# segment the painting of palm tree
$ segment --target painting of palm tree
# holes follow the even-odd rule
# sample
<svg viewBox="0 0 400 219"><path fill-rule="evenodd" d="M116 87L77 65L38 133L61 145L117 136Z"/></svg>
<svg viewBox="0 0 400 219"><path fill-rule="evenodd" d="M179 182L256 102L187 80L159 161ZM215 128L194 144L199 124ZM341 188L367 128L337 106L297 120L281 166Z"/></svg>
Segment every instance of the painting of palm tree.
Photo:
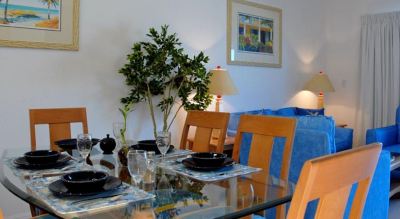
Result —
<svg viewBox="0 0 400 219"><path fill-rule="evenodd" d="M61 29L60 21L61 17L61 10L62 0L0 0L0 14L3 14L3 18L0 17L0 27L3 26L25 28L47 30L55 30L60 31Z"/></svg>
<svg viewBox="0 0 400 219"><path fill-rule="evenodd" d="M50 20L50 11L52 5L55 9L59 4L59 0L41 0L43 3L47 5L48 9L48 20Z"/></svg>
<svg viewBox="0 0 400 219"><path fill-rule="evenodd" d="M4 7L3 12L3 18L4 19L0 20L0 24L3 23L8 23L7 15L8 13L8 8L9 0L6 0L6 1L3 7ZM2 0L0 0L0 3L2 3ZM0 9L1 11L1 7Z"/></svg>

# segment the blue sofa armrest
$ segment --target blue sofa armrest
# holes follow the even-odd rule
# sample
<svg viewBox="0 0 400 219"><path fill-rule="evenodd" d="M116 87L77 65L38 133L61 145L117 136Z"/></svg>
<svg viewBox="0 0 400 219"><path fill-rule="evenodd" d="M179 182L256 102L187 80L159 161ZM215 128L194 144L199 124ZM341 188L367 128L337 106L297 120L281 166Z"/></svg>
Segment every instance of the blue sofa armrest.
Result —
<svg viewBox="0 0 400 219"><path fill-rule="evenodd" d="M353 129L348 128L336 127L335 128L335 136L336 152L344 151L345 150L350 149L352 148L353 140Z"/></svg>
<svg viewBox="0 0 400 219"><path fill-rule="evenodd" d="M381 142L383 145L383 147L397 144L397 140L398 130L397 125L394 125L386 127L367 130L366 139L366 143L368 144L376 142Z"/></svg>
<svg viewBox="0 0 400 219"><path fill-rule="evenodd" d="M328 134L324 131L313 130L307 129L296 129L295 136L293 146L289 176L289 181L297 183L301 170L303 166L306 161L311 159L329 154L331 154L332 150Z"/></svg>

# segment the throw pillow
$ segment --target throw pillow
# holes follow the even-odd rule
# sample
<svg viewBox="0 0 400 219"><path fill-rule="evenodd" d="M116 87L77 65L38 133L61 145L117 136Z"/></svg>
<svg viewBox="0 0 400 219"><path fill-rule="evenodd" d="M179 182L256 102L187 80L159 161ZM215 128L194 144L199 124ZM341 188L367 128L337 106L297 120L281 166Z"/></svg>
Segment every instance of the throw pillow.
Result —
<svg viewBox="0 0 400 219"><path fill-rule="evenodd" d="M324 108L318 109L309 109L301 108L297 108L297 110L296 114L299 115L303 116L307 115L312 116L318 116L322 115L323 117L324 113Z"/></svg>

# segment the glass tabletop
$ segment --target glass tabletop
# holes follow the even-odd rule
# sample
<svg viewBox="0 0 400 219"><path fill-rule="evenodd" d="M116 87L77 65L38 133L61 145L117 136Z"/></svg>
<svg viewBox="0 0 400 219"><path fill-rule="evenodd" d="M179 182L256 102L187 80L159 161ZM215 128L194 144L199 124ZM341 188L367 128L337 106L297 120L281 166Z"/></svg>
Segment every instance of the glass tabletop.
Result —
<svg viewBox="0 0 400 219"><path fill-rule="evenodd" d="M44 178L57 177L68 171L68 167L53 172L38 174L33 171L18 170L10 164L12 160L23 155L23 150L10 149L3 152L0 168L0 181L8 190L21 199L46 211L55 216L66 218L138 218L142 217L157 218L216 218L220 217L227 218L235 218L251 214L263 215L265 210L290 202L294 189L294 184L281 180L262 171L211 182L198 181L186 175L164 168L160 164L157 168L155 182L142 184L142 188L149 193L153 194L153 198L144 201L128 203L124 205L119 205L114 208L108 207L94 212L90 211L71 214L61 214L48 205L38 196L34 194L28 185L34 179L38 177ZM117 177L127 184L132 184L128 168L119 164L116 152L112 155L104 155L94 147L89 159L94 169L105 171L110 175ZM164 163L188 156L178 152L173 156L166 156ZM73 164L75 167L80 164Z"/></svg>

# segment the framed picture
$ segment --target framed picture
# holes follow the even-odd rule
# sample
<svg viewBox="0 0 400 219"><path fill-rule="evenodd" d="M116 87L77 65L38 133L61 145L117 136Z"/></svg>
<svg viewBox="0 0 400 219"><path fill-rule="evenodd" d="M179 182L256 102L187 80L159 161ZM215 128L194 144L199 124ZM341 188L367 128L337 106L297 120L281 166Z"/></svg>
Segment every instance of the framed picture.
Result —
<svg viewBox="0 0 400 219"><path fill-rule="evenodd" d="M244 0L228 0L227 35L227 60L228 64L273 67L280 68L282 65L282 10L278 8L246 1Z"/></svg>
<svg viewBox="0 0 400 219"><path fill-rule="evenodd" d="M79 0L0 0L0 46L36 48L56 49L69 50L79 50Z"/></svg>

